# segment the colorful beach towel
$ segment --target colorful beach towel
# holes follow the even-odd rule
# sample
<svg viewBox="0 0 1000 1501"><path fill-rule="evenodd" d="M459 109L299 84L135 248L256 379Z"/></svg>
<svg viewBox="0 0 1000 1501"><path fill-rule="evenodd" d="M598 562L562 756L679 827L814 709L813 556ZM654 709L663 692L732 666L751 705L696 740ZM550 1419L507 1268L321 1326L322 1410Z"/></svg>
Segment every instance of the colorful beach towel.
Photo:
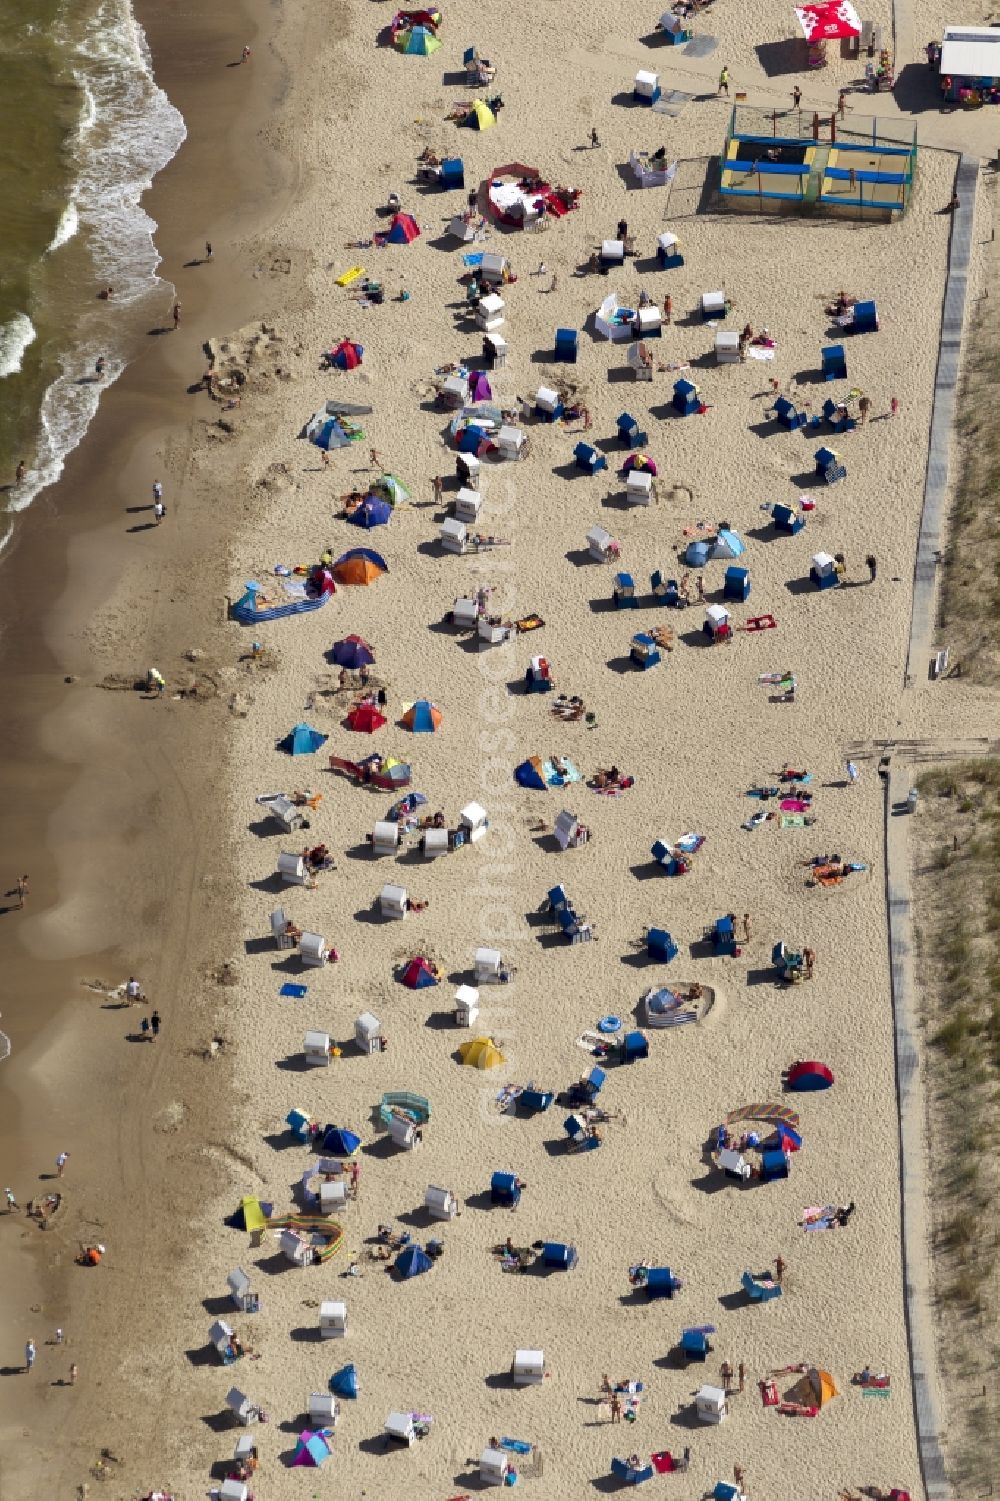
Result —
<svg viewBox="0 0 1000 1501"><path fill-rule="evenodd" d="M673 1471L675 1467L675 1462L669 1451L660 1451L662 1452L651 1454L650 1459L655 1471L659 1474L669 1473Z"/></svg>
<svg viewBox="0 0 1000 1501"><path fill-rule="evenodd" d="M560 786L582 780L581 773L568 758L560 757L561 763L566 770L562 773L558 772L551 761L547 760L543 762L543 773L548 786Z"/></svg>
<svg viewBox="0 0 1000 1501"><path fill-rule="evenodd" d="M800 828L806 826L806 818L804 814L782 814L780 818L780 828Z"/></svg>
<svg viewBox="0 0 1000 1501"><path fill-rule="evenodd" d="M279 996L298 999L304 998L309 990L307 985L291 982L285 982L281 987L279 991Z"/></svg>
<svg viewBox="0 0 1000 1501"><path fill-rule="evenodd" d="M340 276L335 279L335 284L340 287L346 287L355 281L360 277L365 275L365 268L361 266L354 266Z"/></svg>

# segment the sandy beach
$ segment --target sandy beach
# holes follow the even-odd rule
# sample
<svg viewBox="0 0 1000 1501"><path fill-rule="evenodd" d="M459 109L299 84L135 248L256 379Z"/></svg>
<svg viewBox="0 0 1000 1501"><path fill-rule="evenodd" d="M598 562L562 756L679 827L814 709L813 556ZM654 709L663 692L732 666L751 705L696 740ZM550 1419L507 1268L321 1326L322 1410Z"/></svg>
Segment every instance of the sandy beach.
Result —
<svg viewBox="0 0 1000 1501"><path fill-rule="evenodd" d="M187 119L190 141L151 195L163 256L185 317L123 380L62 482L91 499L44 633L31 629L28 579L53 544L55 515L30 514L12 583L5 669L21 687L5 774L16 796L7 864L32 871L31 899L0 931L20 1046L10 1119L19 1199L69 1149L64 1201L49 1230L0 1221L0 1257L20 1310L9 1321L11 1374L29 1336L41 1349L31 1375L11 1381L0 1490L15 1501L34 1492L39 1435L59 1422L58 1485L69 1494L108 1448L112 1494L195 1496L221 1481L239 1433L223 1412L233 1382L266 1411L253 1492L280 1501L305 1483L289 1464L309 1401L340 1365L356 1364L362 1395L343 1404L326 1473L346 1496L475 1492L480 1451L498 1434L535 1447L523 1482L554 1501L613 1488L611 1456L691 1451L688 1473L660 1483L694 1498L743 1467L748 1496L812 1501L875 1485L920 1492L902 1291L898 1146L880 784L870 744L897 731L950 225L954 156L922 149L909 212L891 224L721 214L707 197L731 106L714 87L723 63L763 109L787 109L797 81L807 108L831 108L858 68L837 57L819 78L783 71L791 28L734 9L711 14L718 49L701 62L638 41L657 19L578 10L569 41L563 15L460 4L444 12L442 50L424 59L375 45L388 10L352 4L333 28L306 5L192 22L144 16L161 82ZM413 178L423 148L463 156L468 189L511 160L582 191L578 208L540 234L491 232L480 248L507 255L506 365L488 378L504 408L565 377L580 384L608 469L589 477L573 468L574 427L530 421L527 458L483 465L481 528L505 544L471 558L443 554L436 538L457 484L434 372L481 352L466 302L461 247L442 233L465 197L420 189ZM343 1213L344 1247L328 1265L298 1268L223 1223L247 1194L287 1211L313 1155L284 1128L292 1107L360 1135L360 1189ZM595 1062L577 1041L609 1013L641 1026L647 989L698 981L715 1001L697 1024L649 1032L649 1058L608 1071L601 1150L568 1153L560 1104L528 1120L497 1108L505 1085L564 1091ZM486 837L439 860L374 858L365 839L394 798L330 774L326 761L378 752L413 763L413 784L452 829L473 799L488 811ZM701 606L671 612L649 601L650 574L680 577L686 543L725 524L744 537L752 590L732 624L772 612L777 627L707 647ZM847 342L848 382L872 399L869 423L833 440L775 427L772 383L814 413L829 393L817 370L837 290L877 300L881 331ZM280 596L276 572L362 545L379 549L389 569L368 588L344 587L318 612L243 629L223 614L251 578ZM760 1101L797 1109L804 1141L785 1179L744 1189L718 1173L707 1146L727 1114ZM611 290L633 305L641 289L673 306L650 385L623 380L625 347L595 337L592 314ZM305 786L322 795L307 835L337 859L312 891L275 881L277 855L304 841L263 822L255 797ZM371 643L388 723L372 737L350 732L329 648L351 632ZM491 132L462 131L443 117L462 98L461 53L472 43L496 62L504 108ZM830 1371L840 1395L810 1420L765 1409L758 1383L798 1363ZM207 339L242 344L271 331L234 410L197 391ZM484 587L504 621L539 614L543 628L486 650L442 623L455 599ZM770 330L774 358L717 366L700 294L719 287L733 303L728 326ZM614 424L624 410L636 414L658 468L656 505L627 509ZM787 764L810 773L811 825L743 827ZM370 406L364 440L323 460L301 428L328 399ZM401 1283L369 1254L380 1223L445 1246L429 1274ZM369 537L340 517L341 497L374 481L383 462L411 496ZM500 949L513 981L484 991L475 1028L455 1027L452 998L480 946ZM424 1095L433 1110L418 1150L394 1151L376 1120L384 1091ZM507 1239L572 1243L579 1264L548 1276L507 1274L493 1251ZM275 906L338 949L338 963L308 971L267 939ZM536 653L593 719L562 724L522 680ZM721 1426L698 1424L690 1404L725 1361L746 1375ZM674 118L628 106L633 73L649 65L689 98ZM136 973L165 1023L155 1044L104 994ZM642 605L613 607L614 568L587 558L587 530L612 532ZM557 882L593 924L595 942L566 944L540 911ZM680 167L671 188L633 189L627 159L662 142ZM414 244L366 248L392 190L422 229ZM644 1385L637 1421L616 1433L599 1395L603 1375ZM688 875L672 880L654 866L649 847L691 831L705 837ZM520 761L568 758L582 780L543 793L516 785ZM671 1302L647 1302L629 1289L629 1267L669 1265L685 1284ZM431 1415L430 1435L411 1449L384 1453L381 1427L392 1410ZM585 269L622 217L639 253L615 279ZM752 925L738 957L706 955L702 930L730 911ZM630 637L654 625L673 629L675 645L648 674L629 667ZM775 942L817 953L810 983L780 989L770 957ZM784 1094L782 1076L797 1059L821 1059L837 1082L822 1094ZM227 1369L206 1349L209 1324L228 1317L251 1354ZM781 1298L757 1308L740 1298L741 1274L771 1269L785 1262ZM863 867L833 890L807 885L809 860L834 853ZM329 737L317 755L292 761L275 744L302 718ZM384 281L386 302L364 308L335 278L355 264ZM262 1303L256 1315L225 1313L226 1276L244 1266ZM484 1073L459 1064L456 1048L478 1035L495 1038L505 1063ZM99 689L157 665L168 681L163 701ZM507 1375L515 1348L543 1349L548 1379L522 1390ZM808 1206L855 1203L847 1227L811 1234L799 1225ZM776 536L767 512L808 495L816 502L798 536ZM386 881L428 906L393 924L372 910ZM670 1358L685 1327L715 1328L705 1366ZM846 587L811 589L811 555L844 552ZM363 1058L350 1041L361 1011L381 1019L388 1050ZM516 1212L489 1205L491 1173L513 1171L527 1184ZM586 847L558 852L550 829L564 807L590 828ZM644 928L667 927L681 950L668 969L645 960ZM698 383L707 410L682 419L669 406L678 371ZM303 1033L327 1031L342 1050L324 1070L304 1066ZM360 370L322 370L321 355L345 336L365 346ZM818 441L832 441L849 472L830 488L812 474ZM410 992L397 974L417 954L441 967L441 985ZM433 1226L421 1210L428 1184L452 1190L462 1212ZM414 736L399 720L419 697L440 707L438 733ZM154 477L166 484L167 525L135 536L144 510ZM347 1338L319 1340L319 1303L347 1301ZM867 1399L850 1379L866 1365L892 1374L890 1397ZM613 798L586 785L596 769L616 765L635 783ZM581 330L575 367L551 363L556 327ZM685 265L655 270L656 235L678 233ZM109 1249L101 1267L74 1268L73 1252L99 1238ZM724 562L704 567L707 599L721 599ZM759 678L794 673L794 703ZM45 996L45 1031L21 1016ZM210 236L215 264L189 267ZM43 1344L64 1323L66 1349Z"/></svg>

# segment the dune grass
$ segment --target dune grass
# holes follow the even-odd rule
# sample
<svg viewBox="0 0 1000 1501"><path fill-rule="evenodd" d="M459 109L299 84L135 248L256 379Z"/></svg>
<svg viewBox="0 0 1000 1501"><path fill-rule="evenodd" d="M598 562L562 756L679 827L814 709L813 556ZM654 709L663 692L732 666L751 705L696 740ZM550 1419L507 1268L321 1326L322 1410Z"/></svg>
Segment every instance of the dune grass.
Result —
<svg viewBox="0 0 1000 1501"><path fill-rule="evenodd" d="M1000 329L1000 316L987 310L977 348L968 361L962 385L957 431L961 450L958 484L949 523L949 542L944 551L938 617L942 643L949 645L952 663L959 663L962 676L984 684L1000 683L1000 533L995 522L995 500L1000 491L1000 425L997 421L993 393L1000 382L1000 360L996 336Z"/></svg>
<svg viewBox="0 0 1000 1501"><path fill-rule="evenodd" d="M945 1384L945 1454L958 1496L982 1496L995 1481L996 1436L1000 1423L1000 1395L994 1374L1000 1367L1000 1172L992 1128L1000 1106L1000 760L987 759L929 771L920 778L921 812L914 822L914 908L921 998L932 1183L932 1253L939 1353Z"/></svg>

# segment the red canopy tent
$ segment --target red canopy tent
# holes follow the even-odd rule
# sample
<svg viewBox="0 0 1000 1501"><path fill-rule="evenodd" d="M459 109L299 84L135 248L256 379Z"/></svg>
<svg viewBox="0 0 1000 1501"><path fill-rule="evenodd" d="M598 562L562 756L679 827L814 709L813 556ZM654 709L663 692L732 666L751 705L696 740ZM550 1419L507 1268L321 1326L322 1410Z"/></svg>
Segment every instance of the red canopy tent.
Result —
<svg viewBox="0 0 1000 1501"><path fill-rule="evenodd" d="M828 0L828 3L806 5L796 8L795 12L806 40L812 43L860 36L862 27L859 15L849 0Z"/></svg>

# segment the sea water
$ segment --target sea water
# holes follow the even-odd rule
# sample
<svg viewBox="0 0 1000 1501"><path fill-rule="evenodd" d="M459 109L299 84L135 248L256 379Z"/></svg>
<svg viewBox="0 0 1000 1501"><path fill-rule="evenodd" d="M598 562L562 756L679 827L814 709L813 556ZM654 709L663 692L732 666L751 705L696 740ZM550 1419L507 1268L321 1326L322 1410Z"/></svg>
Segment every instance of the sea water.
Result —
<svg viewBox="0 0 1000 1501"><path fill-rule="evenodd" d="M139 204L143 193L185 139L184 121L155 82L146 40L127 0L0 0L0 547L9 539L17 513L60 476L66 456L80 442L108 385L118 377L151 321L163 315L170 291L157 276L156 226ZM20 460L27 466L23 483L12 484ZM95 365L101 355L105 361L104 379L97 379ZM98 293L109 286L114 294L106 301Z"/></svg>

